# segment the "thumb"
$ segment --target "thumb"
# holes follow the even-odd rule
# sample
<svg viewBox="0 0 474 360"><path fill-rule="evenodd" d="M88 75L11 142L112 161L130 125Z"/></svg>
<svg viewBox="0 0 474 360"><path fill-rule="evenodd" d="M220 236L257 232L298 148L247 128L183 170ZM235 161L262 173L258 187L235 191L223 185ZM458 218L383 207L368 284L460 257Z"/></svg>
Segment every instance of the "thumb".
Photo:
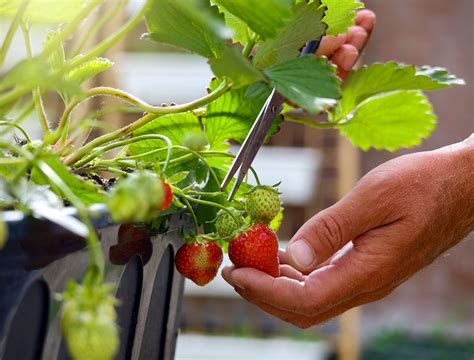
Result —
<svg viewBox="0 0 474 360"><path fill-rule="evenodd" d="M377 210L377 206L383 206L375 201L371 205L369 199L362 194L356 193L351 193L331 207L324 210L319 213L306 222L296 233L288 245L286 251L287 259L288 263L296 269L306 274L312 272L317 266L325 261L333 255L345 245L357 237L374 228L382 225L386 222L387 218L383 207Z"/></svg>

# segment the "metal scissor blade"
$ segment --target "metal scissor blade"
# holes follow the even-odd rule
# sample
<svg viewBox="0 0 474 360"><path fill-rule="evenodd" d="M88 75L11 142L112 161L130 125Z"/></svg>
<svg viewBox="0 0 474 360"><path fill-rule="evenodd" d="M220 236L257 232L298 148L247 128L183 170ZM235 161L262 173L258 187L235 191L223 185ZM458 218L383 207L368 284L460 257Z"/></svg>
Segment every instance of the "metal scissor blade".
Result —
<svg viewBox="0 0 474 360"><path fill-rule="evenodd" d="M252 134L252 138L249 137L249 145L245 147L245 152L243 156L242 163L235 182L228 198L228 201L232 200L251 166L268 133L275 118L284 102L284 98L274 90L273 90L264 108L263 114L259 120L256 129Z"/></svg>
<svg viewBox="0 0 474 360"><path fill-rule="evenodd" d="M237 155L234 159L232 163L231 167L223 181L221 185L222 192L229 184L234 175L235 175L241 166L245 158L248 151L250 145L254 141L255 135L258 131L262 123L263 118L269 102L271 101L272 95L270 95L267 99L260 112L253 124Z"/></svg>

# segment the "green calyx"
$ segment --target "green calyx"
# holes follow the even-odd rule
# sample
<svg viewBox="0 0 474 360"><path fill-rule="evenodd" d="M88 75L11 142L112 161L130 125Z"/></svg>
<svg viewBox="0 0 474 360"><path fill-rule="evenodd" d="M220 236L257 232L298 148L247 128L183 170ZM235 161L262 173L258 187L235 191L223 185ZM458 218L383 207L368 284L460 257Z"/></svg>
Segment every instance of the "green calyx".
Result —
<svg viewBox="0 0 474 360"><path fill-rule="evenodd" d="M246 202L246 211L250 217L253 223L262 223L269 224L279 213L282 204L278 190L273 187L267 186L260 186L260 185L252 188L245 196Z"/></svg>

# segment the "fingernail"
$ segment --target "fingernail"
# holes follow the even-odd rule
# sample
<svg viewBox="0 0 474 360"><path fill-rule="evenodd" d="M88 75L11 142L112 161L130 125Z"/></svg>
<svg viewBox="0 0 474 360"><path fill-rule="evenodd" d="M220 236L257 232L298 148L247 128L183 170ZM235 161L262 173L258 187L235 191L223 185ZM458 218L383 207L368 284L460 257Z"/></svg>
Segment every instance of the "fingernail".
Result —
<svg viewBox="0 0 474 360"><path fill-rule="evenodd" d="M342 61L341 65L342 69L347 71L351 71L357 60L358 53L351 53L349 54L347 54Z"/></svg>
<svg viewBox="0 0 474 360"><path fill-rule="evenodd" d="M306 268L310 266L314 262L315 258L314 250L312 248L305 240L298 240L290 245L289 249L290 255L293 260L296 264L302 268Z"/></svg>

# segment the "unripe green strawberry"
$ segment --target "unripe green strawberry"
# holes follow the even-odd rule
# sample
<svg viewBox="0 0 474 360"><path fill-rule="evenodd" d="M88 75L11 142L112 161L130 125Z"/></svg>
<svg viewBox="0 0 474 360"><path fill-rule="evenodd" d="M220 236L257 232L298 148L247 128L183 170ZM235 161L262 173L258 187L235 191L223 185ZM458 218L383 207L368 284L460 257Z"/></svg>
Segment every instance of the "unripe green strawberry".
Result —
<svg viewBox="0 0 474 360"><path fill-rule="evenodd" d="M186 133L183 139L183 146L187 147L192 150L198 151L202 150L208 145L208 141L205 135L202 131L191 131L187 133Z"/></svg>
<svg viewBox="0 0 474 360"><path fill-rule="evenodd" d="M216 222L215 223L216 231L219 236L220 237L225 239L233 236L236 231L244 224L244 220L240 211L234 208L230 207L227 209L234 215L235 219L228 212L224 210L220 210L217 214Z"/></svg>
<svg viewBox="0 0 474 360"><path fill-rule="evenodd" d="M275 188L268 186L255 186L246 194L246 210L250 217L253 223L262 223L269 224L278 214L282 204L280 198L280 194Z"/></svg>
<svg viewBox="0 0 474 360"><path fill-rule="evenodd" d="M76 284L64 294L61 315L61 328L67 344L69 353L74 360L108 360L113 359L118 350L119 344L119 338L118 329L116 325L115 299L109 293L110 290L102 286L84 286Z"/></svg>
<svg viewBox="0 0 474 360"><path fill-rule="evenodd" d="M122 223L132 223L151 220L162 205L165 199L165 191L162 180L154 173L146 171L142 171L130 175L125 179L121 180L117 186L112 189L107 204L109 210L113 220Z"/></svg>
<svg viewBox="0 0 474 360"><path fill-rule="evenodd" d="M8 228L6 224L3 220L2 216L0 214L0 251L5 245L8 234Z"/></svg>

